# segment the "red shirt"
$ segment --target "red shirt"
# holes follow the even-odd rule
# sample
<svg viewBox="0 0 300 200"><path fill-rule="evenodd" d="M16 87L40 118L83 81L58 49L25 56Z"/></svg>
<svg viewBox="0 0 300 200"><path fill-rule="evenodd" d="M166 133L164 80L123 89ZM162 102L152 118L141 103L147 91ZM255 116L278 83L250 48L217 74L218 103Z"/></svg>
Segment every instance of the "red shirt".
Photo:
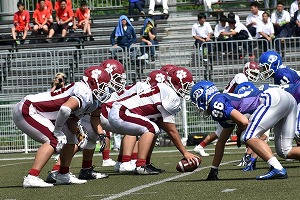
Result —
<svg viewBox="0 0 300 200"><path fill-rule="evenodd" d="M20 30L24 30L27 22L28 24L30 21L30 16L28 11L27 10L23 10L23 12L21 12L19 11L14 14L14 24L16 28L20 31Z"/></svg>
<svg viewBox="0 0 300 200"><path fill-rule="evenodd" d="M52 14L53 8L52 2L50 0L46 0L45 3L45 9L50 11L48 12L51 14ZM40 4L38 2L36 5L36 9L39 9L40 8Z"/></svg>
<svg viewBox="0 0 300 200"><path fill-rule="evenodd" d="M66 0L66 9L72 9L72 4L71 0ZM60 0L59 0L55 2L55 10L57 11L60 7Z"/></svg>
<svg viewBox="0 0 300 200"><path fill-rule="evenodd" d="M33 18L36 19L39 24L40 24L44 23L45 19L49 19L50 17L50 15L49 10L43 9L44 10L37 9L34 11Z"/></svg>
<svg viewBox="0 0 300 200"><path fill-rule="evenodd" d="M90 18L90 10L88 8L84 11L81 9L79 8L76 10L75 17L76 18L78 19L78 22L82 21L88 18L89 16Z"/></svg>
<svg viewBox="0 0 300 200"><path fill-rule="evenodd" d="M73 10L71 9L63 9L60 8L57 10L57 14L56 14L59 19L63 21L65 21L71 17L75 16L74 15Z"/></svg>

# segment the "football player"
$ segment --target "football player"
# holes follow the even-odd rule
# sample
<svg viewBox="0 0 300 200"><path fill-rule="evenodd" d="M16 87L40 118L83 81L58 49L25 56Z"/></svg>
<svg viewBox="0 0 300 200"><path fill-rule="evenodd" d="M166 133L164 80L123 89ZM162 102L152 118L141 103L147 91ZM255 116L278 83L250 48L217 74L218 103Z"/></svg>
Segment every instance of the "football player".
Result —
<svg viewBox="0 0 300 200"><path fill-rule="evenodd" d="M34 140L42 143L38 150L33 164L27 176L24 176L23 187L50 187L54 184L47 183L38 177L42 169L55 151L61 153L61 163L56 184L81 184L87 182L84 180L80 180L75 177L70 175L69 170L70 163L72 159L74 147L77 142L74 131L78 127L73 125L83 115L93 113L96 109L100 101L105 101L109 96L107 90L108 84L110 79L108 73L100 67L88 67L85 71L82 81L78 82L73 82L58 90L41 93L24 97L19 103L15 105L13 115L13 120L17 127ZM91 122L98 134L103 133L99 122ZM55 125L52 124L54 120Z"/></svg>
<svg viewBox="0 0 300 200"><path fill-rule="evenodd" d="M231 79L228 84L223 91L223 93L233 93L238 94L245 93L245 91L252 91L257 89L252 83L248 81L248 79L254 81L255 81L259 78L253 77L253 74L258 73L260 72L256 70L259 69L258 64L255 62L247 62L245 65L244 69L244 73L240 73L235 75L234 78ZM217 139L223 128L219 125L217 125L217 130L214 132L206 136L204 140L198 145L195 146L194 151L201 155L202 156L209 156L209 154L204 151L204 148L213 141ZM249 162L250 160L251 155L246 157L248 158L249 156ZM248 153L251 154L250 150Z"/></svg>
<svg viewBox="0 0 300 200"><path fill-rule="evenodd" d="M150 88L130 97L130 98L114 102L108 116L109 123L114 128L119 130L123 134L130 134L134 136L140 136L139 142L138 155L135 172L137 174L149 175L150 174L157 174L160 172L153 171L147 167L146 162L147 157L151 149L155 136L160 133L159 126L166 131L171 138L173 142L178 149L189 162L195 163L198 156L192 154L187 151L181 142L180 137L175 125L175 115L180 109L180 98L184 98L188 93L188 89L193 83L192 74L185 68L181 67L177 67L169 71L167 84L163 83L160 83L155 86Z"/></svg>
<svg viewBox="0 0 300 200"><path fill-rule="evenodd" d="M221 94L213 83L208 81L201 81L192 87L190 95L193 103L203 115L212 116L213 120L218 121L224 128L216 145L224 145L236 125L238 126L237 135L241 135L242 141L254 151L259 156L271 166L270 171L263 175L255 177L257 180L276 179L280 179L287 178L287 172L273 154L271 148L263 141L258 138L267 130L274 127L275 141L275 146L277 154L281 157L300 160L300 147L292 147L292 142L295 130L294 123L296 119L296 102L292 95L281 89L273 88L262 91L253 92L249 96L243 97L239 95ZM213 164L209 176L214 177L210 180L218 180L218 167L222 158L223 152L216 152L219 158L214 157ZM251 114L249 121L243 114Z"/></svg>
<svg viewBox="0 0 300 200"><path fill-rule="evenodd" d="M280 85L287 84L296 84L300 82L300 75L297 71L286 66L282 64L282 58L277 52L273 51L267 51L260 56L259 61L260 73L260 77L263 81L271 77L274 79L274 84Z"/></svg>

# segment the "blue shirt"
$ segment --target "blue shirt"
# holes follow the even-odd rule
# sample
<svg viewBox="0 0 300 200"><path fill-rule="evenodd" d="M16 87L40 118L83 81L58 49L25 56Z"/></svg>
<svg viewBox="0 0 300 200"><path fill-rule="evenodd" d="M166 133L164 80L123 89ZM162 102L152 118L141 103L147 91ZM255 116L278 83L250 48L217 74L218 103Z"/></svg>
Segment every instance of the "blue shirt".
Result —
<svg viewBox="0 0 300 200"><path fill-rule="evenodd" d="M288 84L295 84L300 83L300 76L297 71L288 67L282 67L284 68L279 68L274 75L274 83L279 85Z"/></svg>
<svg viewBox="0 0 300 200"><path fill-rule="evenodd" d="M252 114L261 103L260 102L260 94L263 92L259 90L256 90L248 94L248 96L244 96L243 94L230 94L220 93L215 95L209 104L208 109L211 115L213 120L219 122L219 123L223 128L227 128L235 126L235 124L231 119L230 115L232 111L232 110L237 109L240 113L245 114Z"/></svg>

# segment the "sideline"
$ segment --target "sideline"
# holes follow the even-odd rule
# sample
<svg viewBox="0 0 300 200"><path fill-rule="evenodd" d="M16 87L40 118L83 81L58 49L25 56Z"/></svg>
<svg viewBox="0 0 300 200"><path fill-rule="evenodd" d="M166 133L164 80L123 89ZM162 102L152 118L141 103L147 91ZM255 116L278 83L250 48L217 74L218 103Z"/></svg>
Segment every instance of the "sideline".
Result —
<svg viewBox="0 0 300 200"><path fill-rule="evenodd" d="M195 173L200 171L204 169L210 168L212 166L205 166L207 167L203 167L199 168L192 172L188 172L168 178L158 181L139 186L123 192L116 194L112 194L111 196L101 199L104 200L111 200L123 197L129 195L133 193L149 187L159 185L166 182L170 181L187 176ZM240 161L241 160L233 160L235 161L224 162L226 163L222 163L219 165L224 165Z"/></svg>

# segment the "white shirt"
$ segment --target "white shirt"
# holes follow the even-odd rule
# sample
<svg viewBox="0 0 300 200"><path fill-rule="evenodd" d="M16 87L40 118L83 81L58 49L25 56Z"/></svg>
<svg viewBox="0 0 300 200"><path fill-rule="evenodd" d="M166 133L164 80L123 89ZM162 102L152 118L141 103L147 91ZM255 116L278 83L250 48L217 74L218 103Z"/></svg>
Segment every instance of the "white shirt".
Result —
<svg viewBox="0 0 300 200"><path fill-rule="evenodd" d="M248 38L249 40L253 40L253 38L248 30L246 26L241 23L237 23L236 22L234 31L238 33L242 30L248 31L247 32L249 37ZM230 32L231 29L228 25L227 30L226 32Z"/></svg>
<svg viewBox="0 0 300 200"><path fill-rule="evenodd" d="M257 23L260 21L262 21L262 14L265 12L263 11L258 10L258 14L256 15L255 15L252 13L247 16L246 21L246 25L247 27L250 23L255 22L256 22L256 25L253 25L253 27L257 27Z"/></svg>
<svg viewBox="0 0 300 200"><path fill-rule="evenodd" d="M268 21L270 22L265 23L262 21L258 23L257 26L256 34L256 38L260 38L263 36L259 33L262 32L268 35L269 37L272 34L274 34L274 27L272 23L273 22Z"/></svg>
<svg viewBox="0 0 300 200"><path fill-rule="evenodd" d="M236 23L240 23L240 19L238 15L236 13L235 15L235 19Z"/></svg>
<svg viewBox="0 0 300 200"><path fill-rule="evenodd" d="M192 27L192 36L198 36L202 38L207 38L208 34L211 33L212 35L213 31L209 22L203 22L205 23L201 26L199 23L195 23Z"/></svg>
<svg viewBox="0 0 300 200"><path fill-rule="evenodd" d="M36 108L36 111L41 115L50 120L56 120L58 112L62 104L66 102L70 97L75 96L77 97L80 103L79 108L71 113L77 116L81 116L81 115L90 113L97 109L99 102L93 99L92 91L90 89L85 83L81 82L76 82L65 86L65 87L55 91L51 92L37 93L39 94L29 95L24 98L29 101L30 101L31 105Z"/></svg>
<svg viewBox="0 0 300 200"><path fill-rule="evenodd" d="M298 1L297 0L293 2L290 7L290 17L294 17L294 13L298 10Z"/></svg>
<svg viewBox="0 0 300 200"><path fill-rule="evenodd" d="M286 22L290 22L290 13L287 11L283 10L282 13L281 17L280 15L279 17L276 11L272 13L271 17L271 21L274 25L274 23Z"/></svg>
<svg viewBox="0 0 300 200"><path fill-rule="evenodd" d="M227 21L224 27L223 25L222 27L221 23L217 24L215 27L214 31L214 35L216 38L219 37L219 36L221 32L225 32L226 30L226 28L228 25Z"/></svg>
<svg viewBox="0 0 300 200"><path fill-rule="evenodd" d="M158 83L157 86L145 90L139 94L131 97L125 100L116 102L112 105L122 104L132 113L143 116L149 119L158 119L162 116L163 122L175 123L175 115L181 108L181 103L180 98L174 90L170 87L163 83Z"/></svg>

